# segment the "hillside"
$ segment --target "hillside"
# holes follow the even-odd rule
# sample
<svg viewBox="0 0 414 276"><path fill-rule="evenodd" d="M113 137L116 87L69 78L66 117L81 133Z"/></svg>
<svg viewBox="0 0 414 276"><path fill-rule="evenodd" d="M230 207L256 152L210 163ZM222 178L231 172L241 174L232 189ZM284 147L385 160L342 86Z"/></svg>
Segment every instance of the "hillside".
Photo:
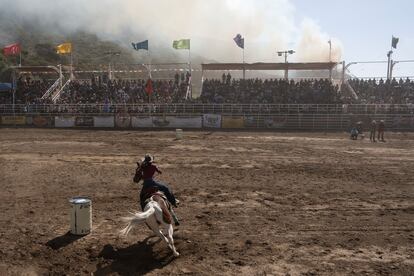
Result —
<svg viewBox="0 0 414 276"><path fill-rule="evenodd" d="M73 60L74 66L78 69L96 69L101 65L110 63L110 56L107 52L121 52L120 56L115 58L117 63L129 63L138 62L137 58L134 54L133 50L122 47L113 42L107 41L103 41L94 34L78 31L71 33L59 32L59 30L51 30L41 25L41 23L34 21L28 22L6 19L0 16L0 47L16 42L20 43L22 47L22 65L46 65L69 64L70 60L69 56L61 56L56 53L55 48L58 44L69 41L73 44ZM0 58L0 81L9 81L10 77L9 66L17 65L19 61L19 57L5 57L1 51Z"/></svg>

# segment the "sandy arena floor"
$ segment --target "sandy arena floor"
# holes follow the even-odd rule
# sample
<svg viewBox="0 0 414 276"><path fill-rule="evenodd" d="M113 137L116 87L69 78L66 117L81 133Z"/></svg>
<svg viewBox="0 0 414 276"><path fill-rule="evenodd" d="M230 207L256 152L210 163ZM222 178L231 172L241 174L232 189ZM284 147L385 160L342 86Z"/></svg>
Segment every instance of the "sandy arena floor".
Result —
<svg viewBox="0 0 414 276"><path fill-rule="evenodd" d="M179 274L202 275L414 275L414 134L389 134L387 143L372 144L368 141L350 141L345 134L338 134L186 132L184 141L175 141L173 132L135 132L16 129L0 129L0 275L175 275ZM172 258L170 251L144 226L137 229L125 240L117 233L124 225L119 219L138 207L137 199L140 186L132 183L136 160L148 152L153 153L163 173L158 179L171 184L182 204L176 211L183 222L175 233L175 241L181 256L177 259ZM68 199L77 195L91 196L93 203L93 233L77 240L68 234L70 206Z"/></svg>

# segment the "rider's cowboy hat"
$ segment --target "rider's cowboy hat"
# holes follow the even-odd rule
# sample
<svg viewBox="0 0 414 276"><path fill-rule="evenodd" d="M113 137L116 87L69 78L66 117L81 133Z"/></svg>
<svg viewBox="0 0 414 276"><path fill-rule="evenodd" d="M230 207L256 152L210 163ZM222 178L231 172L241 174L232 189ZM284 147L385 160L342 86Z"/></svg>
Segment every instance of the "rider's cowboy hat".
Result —
<svg viewBox="0 0 414 276"><path fill-rule="evenodd" d="M143 157L142 162L152 163L154 161L154 157L152 155L148 154L146 154L144 158Z"/></svg>

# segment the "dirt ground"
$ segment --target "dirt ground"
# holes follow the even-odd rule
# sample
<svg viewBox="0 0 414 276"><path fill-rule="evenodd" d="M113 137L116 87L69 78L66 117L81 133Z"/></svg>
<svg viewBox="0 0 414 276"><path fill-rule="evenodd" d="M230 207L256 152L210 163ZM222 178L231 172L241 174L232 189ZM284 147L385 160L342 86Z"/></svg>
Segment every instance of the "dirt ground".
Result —
<svg viewBox="0 0 414 276"><path fill-rule="evenodd" d="M74 130L0 129L0 275L229 275L414 275L414 134L389 134L387 143L372 144L368 140L350 141L345 133L282 133L185 132L185 140L176 141L174 132L130 132ZM138 228L126 239L118 235L124 226L120 218L138 208L138 195L140 187L132 182L136 161L148 152L154 154L157 162L163 173L158 179L170 184L183 204L176 210L183 223L175 231L175 241L181 256L175 260L165 245L144 226ZM79 238L67 234L70 222L70 198L77 195L89 196L93 201L93 234Z"/></svg>

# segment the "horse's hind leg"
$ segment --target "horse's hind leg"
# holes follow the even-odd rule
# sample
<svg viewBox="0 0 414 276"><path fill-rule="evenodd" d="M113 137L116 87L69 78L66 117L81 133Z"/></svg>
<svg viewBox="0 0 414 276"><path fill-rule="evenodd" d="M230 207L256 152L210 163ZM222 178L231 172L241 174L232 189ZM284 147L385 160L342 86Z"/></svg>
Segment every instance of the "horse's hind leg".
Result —
<svg viewBox="0 0 414 276"><path fill-rule="evenodd" d="M163 241L166 243L173 252L175 256L177 256L176 253L178 254L173 246L174 246L173 243L171 247L170 239L165 236L162 232L159 225L158 224L155 219L154 220L148 221L147 220L148 225L154 233L155 234ZM168 231L164 231L168 233L170 232ZM170 225L171 227L173 226L171 225Z"/></svg>
<svg viewBox="0 0 414 276"><path fill-rule="evenodd" d="M175 257L178 257L180 255L177 251L174 244L173 233L173 227L170 223L167 227L167 238L169 241L170 247L172 250Z"/></svg>
<svg viewBox="0 0 414 276"><path fill-rule="evenodd" d="M160 238L161 238L161 240L165 242L169 245L169 241L161 231L158 224L157 223L155 219L153 220L147 221L147 224L149 227L154 233L156 235Z"/></svg>

